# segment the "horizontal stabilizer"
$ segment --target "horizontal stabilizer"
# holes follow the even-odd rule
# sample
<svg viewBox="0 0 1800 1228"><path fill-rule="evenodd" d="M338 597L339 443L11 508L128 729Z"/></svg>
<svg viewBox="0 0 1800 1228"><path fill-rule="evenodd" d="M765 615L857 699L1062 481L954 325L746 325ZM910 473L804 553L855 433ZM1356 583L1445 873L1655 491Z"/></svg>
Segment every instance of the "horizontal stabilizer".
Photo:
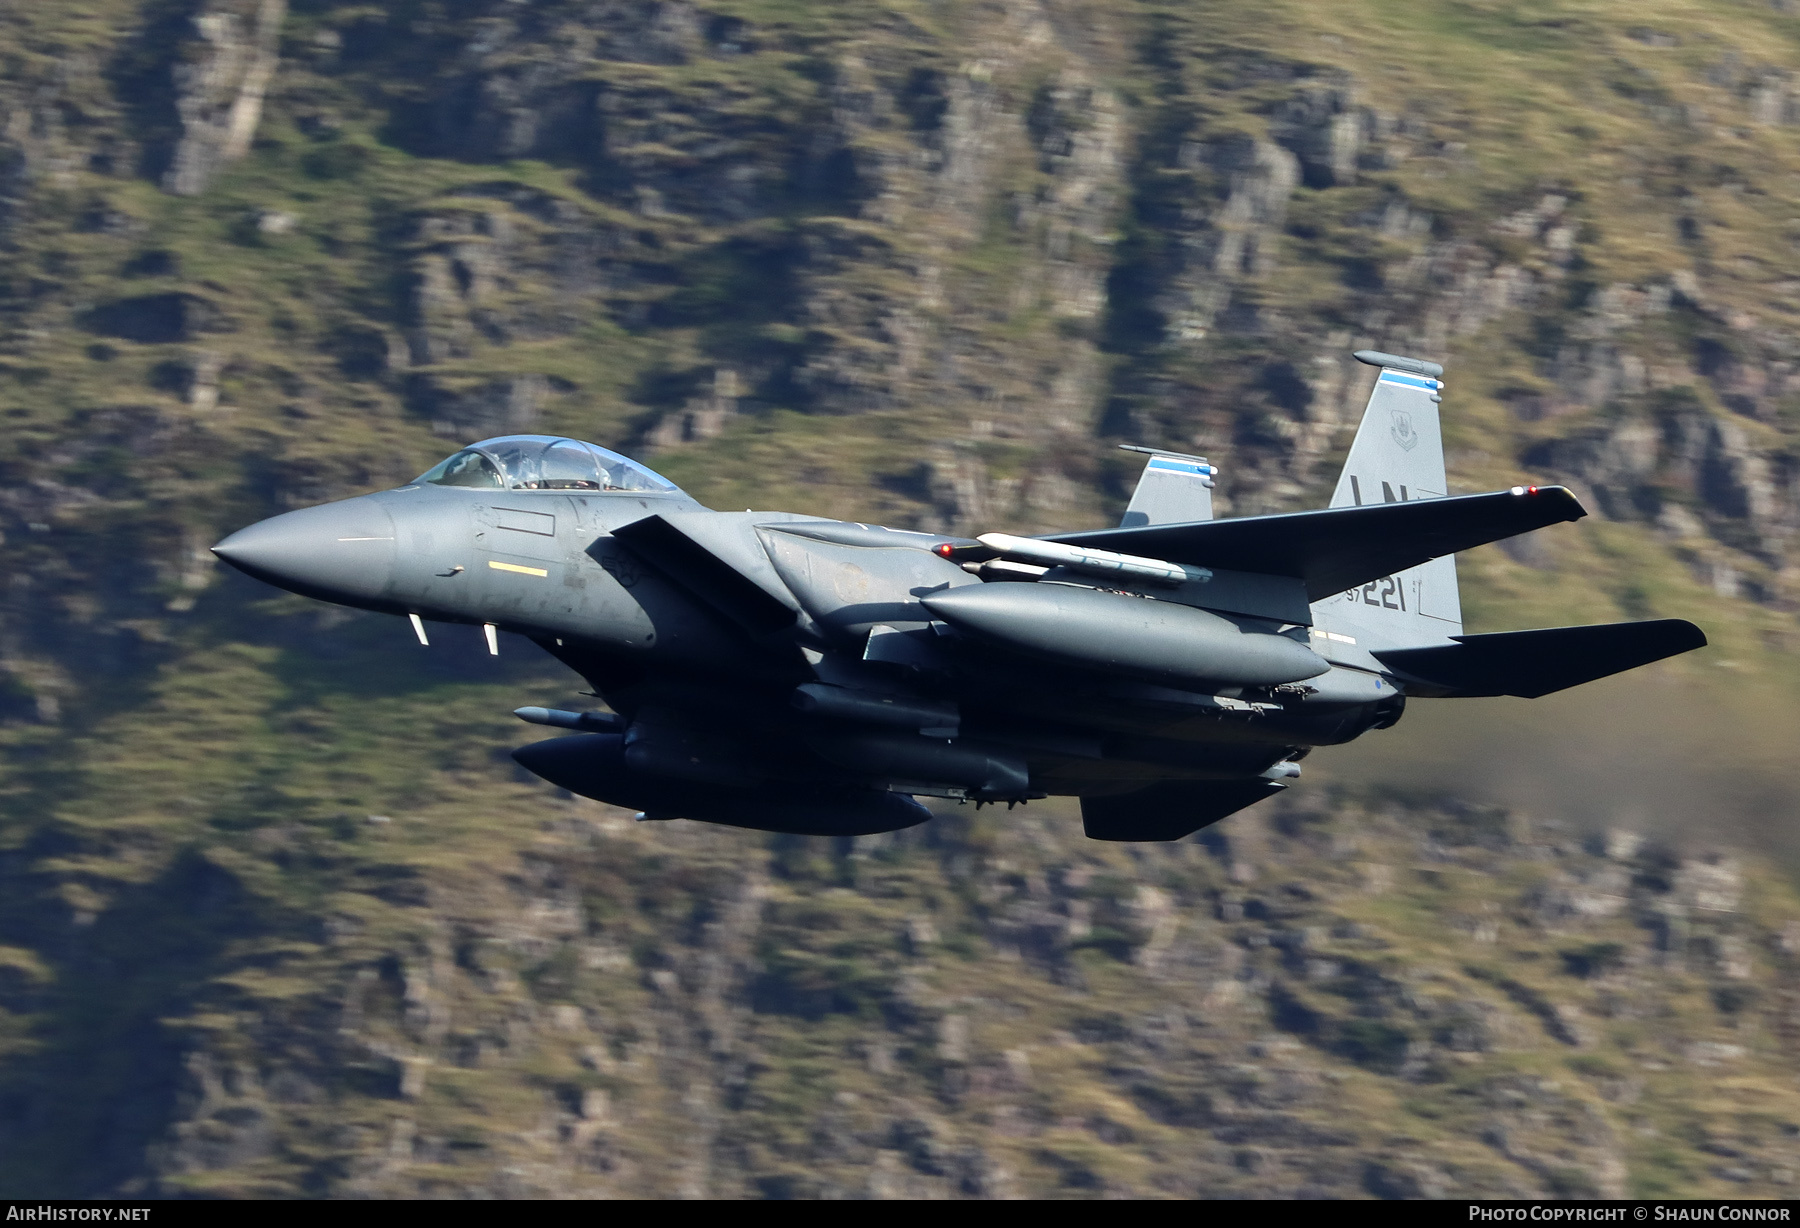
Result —
<svg viewBox="0 0 1800 1228"><path fill-rule="evenodd" d="M1162 782L1128 793L1080 799L1085 833L1091 839L1114 841L1175 841L1279 792L1287 786L1265 779L1214 782L1181 780Z"/></svg>
<svg viewBox="0 0 1800 1228"><path fill-rule="evenodd" d="M1404 501L1173 525L1107 529L1049 536L1050 540L1199 566L1298 577L1305 582L1310 602L1398 573L1428 560L1586 515L1585 509L1566 487L1546 486L1475 495Z"/></svg>
<svg viewBox="0 0 1800 1228"><path fill-rule="evenodd" d="M1378 651L1374 654L1385 666L1404 676L1411 694L1459 697L1508 695L1535 698L1704 646L1707 641L1699 627L1684 620L1670 619L1452 637L1457 644Z"/></svg>

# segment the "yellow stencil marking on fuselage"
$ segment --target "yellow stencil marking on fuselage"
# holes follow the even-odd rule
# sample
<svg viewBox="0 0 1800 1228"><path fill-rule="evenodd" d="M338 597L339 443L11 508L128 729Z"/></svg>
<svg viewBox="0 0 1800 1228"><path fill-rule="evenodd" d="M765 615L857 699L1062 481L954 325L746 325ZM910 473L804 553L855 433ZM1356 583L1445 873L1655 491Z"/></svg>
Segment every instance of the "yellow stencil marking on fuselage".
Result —
<svg viewBox="0 0 1800 1228"><path fill-rule="evenodd" d="M488 567L492 569L521 574L547 578L548 574L546 569L536 568L489 560Z"/></svg>

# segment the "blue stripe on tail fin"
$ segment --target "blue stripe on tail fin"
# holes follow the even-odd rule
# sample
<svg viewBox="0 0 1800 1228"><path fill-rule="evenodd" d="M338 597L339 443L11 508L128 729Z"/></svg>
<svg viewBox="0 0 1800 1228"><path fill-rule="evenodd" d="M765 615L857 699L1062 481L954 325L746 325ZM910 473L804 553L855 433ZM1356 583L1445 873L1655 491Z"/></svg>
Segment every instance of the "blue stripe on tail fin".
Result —
<svg viewBox="0 0 1800 1228"><path fill-rule="evenodd" d="M1132 527L1211 520L1213 478L1217 471L1205 458L1134 445L1120 445L1125 450L1146 453L1149 457L1119 527Z"/></svg>

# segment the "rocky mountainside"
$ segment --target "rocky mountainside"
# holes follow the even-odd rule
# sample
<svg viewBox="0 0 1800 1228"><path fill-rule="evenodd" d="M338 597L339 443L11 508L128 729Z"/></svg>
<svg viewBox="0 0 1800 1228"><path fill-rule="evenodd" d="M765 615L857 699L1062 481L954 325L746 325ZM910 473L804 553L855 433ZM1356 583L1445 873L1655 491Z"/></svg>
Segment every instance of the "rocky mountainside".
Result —
<svg viewBox="0 0 1800 1228"><path fill-rule="evenodd" d="M1783 1193L1796 1172L1800 916L1785 826L1797 817L1788 731L1800 716L1800 13L1789 0L1311 2L634 0L13 0L0 8L0 533L11 564L0 587L0 1182L5 1194L850 1196ZM630 819L514 776L512 706L572 702L573 679L514 643L497 663L467 643L414 651L403 626L312 606L219 573L205 546L260 515L407 480L463 441L516 428L568 432L642 455L704 500L958 530L1084 528L1115 519L1135 471L1117 441L1205 451L1223 466L1220 507L1239 514L1321 503L1370 383L1347 352L1365 345L1444 361L1451 474L1462 491L1562 480L1595 515L1464 559L1472 630L1663 615L1700 621L1716 645L1614 694L1659 760L1706 759L1706 781L1678 795L1651 774L1543 807L1409 775L1404 755L1166 848L1086 843L1068 808L950 813L918 831L840 844ZM1519 771L1563 780L1561 760L1614 753L1577 727Z"/></svg>

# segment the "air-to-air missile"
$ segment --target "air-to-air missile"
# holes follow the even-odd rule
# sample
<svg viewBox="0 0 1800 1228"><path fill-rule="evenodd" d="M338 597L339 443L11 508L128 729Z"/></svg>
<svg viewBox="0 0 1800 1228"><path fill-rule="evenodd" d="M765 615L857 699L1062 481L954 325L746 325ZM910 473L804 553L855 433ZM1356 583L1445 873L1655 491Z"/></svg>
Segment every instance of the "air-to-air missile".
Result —
<svg viewBox="0 0 1800 1228"><path fill-rule="evenodd" d="M516 761L556 786L658 819L683 818L785 832L848 836L903 828L931 817L917 797L1014 804L1056 794L1079 797L1087 835L1106 840L1175 840L1287 787L1307 752L1395 724L1410 698L1546 694L1704 645L1697 626L1666 620L1469 635L1463 632L1453 554L1586 514L1569 490L1547 485L1449 496L1439 430L1440 366L1416 359L1358 351L1379 373L1329 509L1214 520L1214 468L1205 458L1132 445L1149 458L1118 528L1032 537L919 533L790 513L710 511L635 460L575 439L520 434L473 443L402 487L279 515L226 537L214 553L248 575L314 598L406 617L423 645L429 622L479 626L491 653L502 630L527 637L583 677L610 711L516 710L523 721L568 732L515 750Z"/></svg>

